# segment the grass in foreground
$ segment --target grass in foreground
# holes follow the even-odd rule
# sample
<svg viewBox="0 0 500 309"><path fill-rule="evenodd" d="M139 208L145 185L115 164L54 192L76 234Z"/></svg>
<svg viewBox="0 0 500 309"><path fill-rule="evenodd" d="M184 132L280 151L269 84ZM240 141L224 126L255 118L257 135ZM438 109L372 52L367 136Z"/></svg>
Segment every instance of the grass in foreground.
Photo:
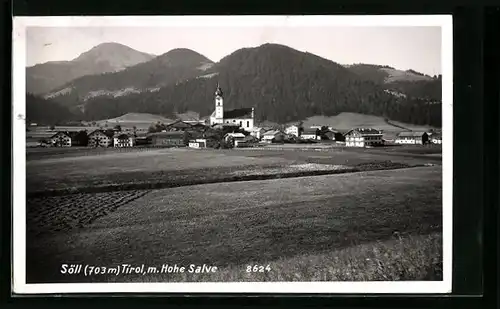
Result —
<svg viewBox="0 0 500 309"><path fill-rule="evenodd" d="M336 250L390 239L395 232L413 236L438 233L442 230L441 173L440 168L415 168L410 169L288 179L217 184L157 190L118 208L83 228L32 239L27 244L27 271L30 275L29 282L71 282L106 281L101 277L70 277L57 275L62 260L68 263L84 263L112 267L125 263L158 266L164 264L211 264L220 267L233 267L238 265L257 263L262 264L282 259L286 260L306 256L322 256ZM91 199L91 194L80 197Z"/></svg>
<svg viewBox="0 0 500 309"><path fill-rule="evenodd" d="M305 255L258 264L265 266L269 265L270 271L251 273L246 271L247 265L253 265L258 263L250 263L234 267L223 268L215 274L198 274L188 273L128 275L110 277L110 281L121 282L125 281L144 282L197 282L280 281L411 281L442 281L442 236L440 232L428 235L398 237L387 241L363 244L318 255Z"/></svg>

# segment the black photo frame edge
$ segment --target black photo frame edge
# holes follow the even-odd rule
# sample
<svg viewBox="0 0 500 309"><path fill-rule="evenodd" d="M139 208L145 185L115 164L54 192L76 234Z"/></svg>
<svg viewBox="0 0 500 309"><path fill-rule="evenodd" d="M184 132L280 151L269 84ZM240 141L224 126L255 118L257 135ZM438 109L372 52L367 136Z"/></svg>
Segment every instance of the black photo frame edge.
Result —
<svg viewBox="0 0 500 309"><path fill-rule="evenodd" d="M451 306L455 308L482 308L497 301L497 296L488 292L497 282L497 250L496 245L498 234L498 151L498 112L499 94L498 61L499 49L495 40L499 33L499 11L497 7L476 6L450 7L428 5L408 7L397 7L365 6L351 3L351 5L339 5L321 9L301 10L297 7L286 14L316 13L321 15L332 14L398 14L454 14L454 170L459 172L454 188L454 202L461 198L462 208L454 207L454 257L454 278L461 268L468 268L461 281L454 281L454 294L458 291L463 296L400 296L372 295L366 296L326 295L316 296L308 295L245 297L240 295L210 296L210 302L221 305L235 303L261 305L269 304L282 305L290 304L331 305L346 307L378 307L384 304L388 308L441 308ZM147 14L173 15L183 11L176 8L149 10L127 5L96 6L92 10L92 2L80 3L76 11L68 2L48 1L38 4L34 0L13 3L14 15L115 15L119 13L128 15ZM2 58L4 103L2 107L4 142L1 147L2 166L11 168L11 153L12 133L10 104L4 104L11 101L10 63L12 26L10 18L11 6L5 2L2 11L5 30L2 38L7 52ZM41 297L11 297L10 243L11 227L10 209L2 206L2 291L1 298L15 304L33 304L42 298L49 304L54 302L54 298ZM188 297L176 295L165 301L170 304L202 304L209 299L205 295L192 295ZM12 195L9 169L2 169L2 205L10 205ZM74 300L87 305L110 304L100 295L93 297L65 298L58 301L66 306ZM128 297L118 299L122 304L137 305L136 301L145 301L143 297L132 299ZM184 10L185 14L201 14L215 8L202 6L197 10ZM152 296L148 301L152 304L163 302L159 295L143 295ZM460 128L460 118L467 119L470 126ZM256 10L250 14L271 14L272 8L266 12ZM235 14L243 14L234 9L225 11ZM473 161L475 166L463 167ZM469 141L460 146L461 139Z"/></svg>

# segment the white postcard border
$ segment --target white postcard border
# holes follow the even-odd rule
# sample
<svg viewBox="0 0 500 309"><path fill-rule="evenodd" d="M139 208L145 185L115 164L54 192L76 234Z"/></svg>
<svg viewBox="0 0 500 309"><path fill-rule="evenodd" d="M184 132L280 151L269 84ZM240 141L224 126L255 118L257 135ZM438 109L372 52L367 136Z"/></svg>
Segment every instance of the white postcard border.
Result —
<svg viewBox="0 0 500 309"><path fill-rule="evenodd" d="M13 262L12 287L15 294L94 293L314 293L382 294L391 293L417 294L424 293L450 293L452 284L452 257L453 141L453 32L451 15L390 15L366 16L344 15L339 16L156 16L70 17L66 16L52 17L14 17L13 26L13 115L13 141L24 141L26 137L25 132L26 28L35 26L44 27L149 27L154 26L163 27L229 26L233 27L292 26L311 27L326 26L359 26L370 27L393 26L439 26L442 31L442 120L443 142L442 146L443 168L443 281L381 282L235 282L213 283L76 283L54 284L26 284L26 259L26 146L24 142L13 143L13 217L12 264Z"/></svg>

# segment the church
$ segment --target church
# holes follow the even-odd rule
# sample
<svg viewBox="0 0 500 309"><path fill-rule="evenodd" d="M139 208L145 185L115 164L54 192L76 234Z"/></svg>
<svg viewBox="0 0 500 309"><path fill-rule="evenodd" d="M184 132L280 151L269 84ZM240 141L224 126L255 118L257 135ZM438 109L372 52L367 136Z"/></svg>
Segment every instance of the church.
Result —
<svg viewBox="0 0 500 309"><path fill-rule="evenodd" d="M221 124L227 123L230 124L237 124L246 131L251 131L254 127L254 108L244 108L229 110L224 111L223 104L223 93L218 82L217 87L215 94L215 108L214 112L210 115L210 125Z"/></svg>

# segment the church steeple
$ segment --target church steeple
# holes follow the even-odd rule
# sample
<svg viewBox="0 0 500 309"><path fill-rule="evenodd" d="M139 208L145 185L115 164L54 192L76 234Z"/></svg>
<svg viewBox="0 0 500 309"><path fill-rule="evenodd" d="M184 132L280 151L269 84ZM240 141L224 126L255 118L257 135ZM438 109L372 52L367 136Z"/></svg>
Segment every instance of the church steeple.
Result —
<svg viewBox="0 0 500 309"><path fill-rule="evenodd" d="M223 121L224 114L223 109L223 93L221 88L220 87L219 83L217 83L217 88L215 92L215 117L217 120L218 121L222 123Z"/></svg>
<svg viewBox="0 0 500 309"><path fill-rule="evenodd" d="M218 96L222 97L223 95L222 89L220 88L219 81L217 84L217 88L215 92L215 95Z"/></svg>

